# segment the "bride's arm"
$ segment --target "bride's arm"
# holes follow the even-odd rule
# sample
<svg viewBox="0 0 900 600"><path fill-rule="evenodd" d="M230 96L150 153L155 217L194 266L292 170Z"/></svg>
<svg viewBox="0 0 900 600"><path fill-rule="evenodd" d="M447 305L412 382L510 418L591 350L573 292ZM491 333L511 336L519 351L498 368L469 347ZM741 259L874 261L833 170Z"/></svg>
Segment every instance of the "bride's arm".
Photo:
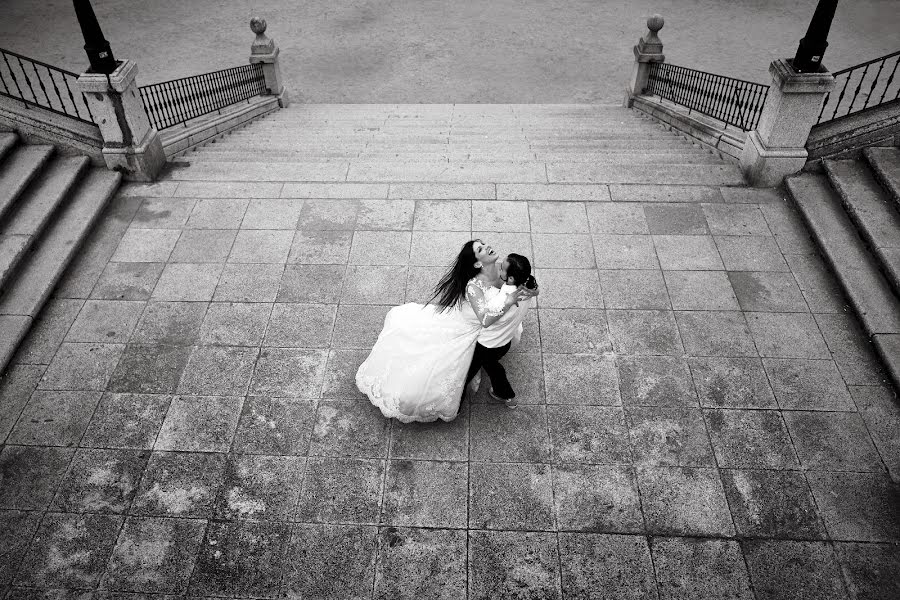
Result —
<svg viewBox="0 0 900 600"><path fill-rule="evenodd" d="M502 317L518 300L518 291L507 295L502 308L498 309L492 309L485 300L483 290L475 284L468 284L466 290L466 297L481 324L485 327L490 326Z"/></svg>

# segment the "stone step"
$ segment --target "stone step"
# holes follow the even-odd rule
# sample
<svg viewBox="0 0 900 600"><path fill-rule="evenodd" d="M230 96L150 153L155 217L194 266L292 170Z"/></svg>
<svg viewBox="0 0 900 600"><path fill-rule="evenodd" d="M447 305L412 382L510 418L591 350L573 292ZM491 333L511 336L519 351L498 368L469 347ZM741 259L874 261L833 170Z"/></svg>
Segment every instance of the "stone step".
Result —
<svg viewBox="0 0 900 600"><path fill-rule="evenodd" d="M336 145L380 144L390 148L399 145L443 145L454 144L468 146L503 146L509 144L532 144L536 143L570 145L592 144L599 142L630 142L637 139L657 141L682 140L681 136L665 131L651 132L608 133L582 136L485 135L473 136L458 135L418 134L414 135L381 133L374 135L355 136L326 134L320 135L307 135L304 131L291 134L282 131L270 133L253 130L230 133L225 139L237 142L264 142L273 144L292 143L325 147Z"/></svg>
<svg viewBox="0 0 900 600"><path fill-rule="evenodd" d="M2 164L3 159L15 148L19 140L18 135L14 132L0 132L0 164Z"/></svg>
<svg viewBox="0 0 900 600"><path fill-rule="evenodd" d="M0 230L0 294L4 289L19 262L31 248L51 219L58 207L89 166L90 161L86 156L78 157L62 157L52 160L45 168L44 172L27 190L9 213L6 226Z"/></svg>
<svg viewBox="0 0 900 600"><path fill-rule="evenodd" d="M630 164L618 165L559 163L547 163L548 183L593 183L616 184L659 184L668 185L741 186L745 185L742 173L736 165L726 164L717 164L690 164L634 165Z"/></svg>
<svg viewBox="0 0 900 600"><path fill-rule="evenodd" d="M0 340L0 373L9 361L22 338L41 309L67 266L80 248L96 220L119 186L121 174L101 168L90 170L70 193L69 198L59 210L55 218L38 241L36 249L28 255L20 265L8 288L0 298L0 326L7 330Z"/></svg>
<svg viewBox="0 0 900 600"><path fill-rule="evenodd" d="M31 182L40 172L53 153L55 147L48 145L20 146L8 156L0 166L0 223L3 222L4 217Z"/></svg>
<svg viewBox="0 0 900 600"><path fill-rule="evenodd" d="M236 140L229 138L223 138L203 148L220 148L236 151L243 151L249 154L285 151L308 152L358 152L366 148L418 154L440 150L451 150L472 152L507 151L515 148L510 144L474 144L470 145L430 144L405 145L361 144L341 144L333 143L307 144L297 140L291 141L287 140L276 143L263 140ZM519 149L529 151L549 151L582 152L631 150L660 151L696 149L700 147L678 137L666 140L650 140L646 139L626 140L599 140L588 143L571 143L536 141L520 145Z"/></svg>
<svg viewBox="0 0 900 600"><path fill-rule="evenodd" d="M896 206L900 208L900 148L872 147L864 149L863 153L876 178L884 189L891 197Z"/></svg>
<svg viewBox="0 0 900 600"><path fill-rule="evenodd" d="M838 194L848 215L889 281L895 293L900 297L900 216L889 196L879 184L872 173L861 160L824 160L823 164L830 183Z"/></svg>
<svg viewBox="0 0 900 600"><path fill-rule="evenodd" d="M510 158L516 158L520 155L531 154L533 159L545 160L555 156L563 159L609 155L643 155L648 154L671 155L712 155L710 151L701 147L687 144L672 148L662 147L640 148L629 147L607 148L584 151L578 148L572 150L556 149L547 150L530 148L524 149L509 149ZM297 150L291 149L271 149L266 151L266 156L282 157L351 158L363 153L375 156L379 155L390 156L405 156L413 158L431 155L454 156L478 152L488 155L482 150L470 150L447 147L439 149L417 150L411 151L405 148L397 148L389 149L365 147L361 148L348 148L344 150L323 148ZM205 155L210 156L240 153L243 158L247 153L246 148L238 148L227 143L212 143L195 149L184 156ZM497 153L505 151L501 149L493 152L495 158Z"/></svg>
<svg viewBox="0 0 900 600"><path fill-rule="evenodd" d="M628 154L608 153L579 154L511 153L494 153L481 155L474 153L430 153L426 155L418 155L421 160L447 162L474 161L495 161L501 157L506 160L521 161L590 163L607 164L721 164L721 160L708 152L703 151L695 152L674 152L667 153L654 153ZM357 160L415 161L416 153L374 153L362 152L351 155L333 154L329 156L320 156L308 153L296 152L267 152L266 156L274 160L313 163L344 159L352 163ZM193 164L201 162L238 161L246 157L248 153L239 151L224 151L213 153L196 152L177 158L178 162Z"/></svg>
<svg viewBox="0 0 900 600"><path fill-rule="evenodd" d="M900 388L900 348L894 343L900 333L900 303L870 254L843 207L840 198L831 186L826 175L802 174L785 180L787 190L799 210L825 258L835 275L889 371L895 387Z"/></svg>

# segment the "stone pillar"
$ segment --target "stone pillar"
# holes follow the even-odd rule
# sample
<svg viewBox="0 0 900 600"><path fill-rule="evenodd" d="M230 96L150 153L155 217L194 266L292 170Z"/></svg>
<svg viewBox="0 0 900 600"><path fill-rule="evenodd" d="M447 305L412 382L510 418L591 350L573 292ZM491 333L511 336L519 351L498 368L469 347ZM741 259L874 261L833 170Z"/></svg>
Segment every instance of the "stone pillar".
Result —
<svg viewBox="0 0 900 600"><path fill-rule="evenodd" d="M635 58L631 79L625 91L624 106L630 108L633 103L633 98L644 93L648 80L650 62L665 62L665 57L662 53L663 45L657 33L664 25L664 18L658 14L654 14L647 19L648 34L644 38L640 38L638 44L634 46L633 50Z"/></svg>
<svg viewBox="0 0 900 600"><path fill-rule="evenodd" d="M289 99L287 91L284 87L278 60L280 50L272 39L265 35L267 24L264 18L253 17L250 23L251 30L257 35L251 47L251 55L249 59L250 64L262 63L266 86L268 95L273 95L278 97L279 106L283 108L289 106Z"/></svg>
<svg viewBox="0 0 900 600"><path fill-rule="evenodd" d="M150 123L142 103L136 81L137 65L132 60L119 61L117 68L109 75L87 72L77 78L78 88L84 95L100 131L104 144L102 152L108 168L121 172L126 179L140 181L153 181L167 160L157 131Z"/></svg>
<svg viewBox="0 0 900 600"><path fill-rule="evenodd" d="M756 186L767 187L779 185L786 176L800 171L806 163L808 155L805 146L812 126L816 123L824 97L835 86L834 77L823 67L819 73L797 73L787 59L778 59L771 63L769 71L773 79L757 129L749 132L743 148L740 165L749 184Z"/></svg>

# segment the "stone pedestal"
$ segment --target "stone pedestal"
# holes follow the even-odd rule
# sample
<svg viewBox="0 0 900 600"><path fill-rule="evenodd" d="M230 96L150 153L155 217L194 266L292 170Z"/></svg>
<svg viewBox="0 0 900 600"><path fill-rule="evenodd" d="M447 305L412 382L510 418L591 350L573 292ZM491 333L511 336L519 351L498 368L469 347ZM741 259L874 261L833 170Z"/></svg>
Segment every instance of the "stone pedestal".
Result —
<svg viewBox="0 0 900 600"><path fill-rule="evenodd" d="M805 164L808 156L805 146L811 129L818 117L824 97L835 85L834 78L827 70L817 73L796 73L787 59L779 59L770 64L769 71L773 79L757 129L749 133L741 157L741 168L748 182L752 185L762 187L779 185L786 176L801 170Z"/></svg>
<svg viewBox="0 0 900 600"><path fill-rule="evenodd" d="M251 46L251 54L249 60L250 64L262 63L265 80L267 95L273 95L278 97L279 106L283 108L289 106L289 99L287 91L284 87L279 65L278 58L280 51L273 39L269 38L265 34L267 26L265 19L254 17L251 21L251 30L256 34L256 38Z"/></svg>
<svg viewBox="0 0 900 600"><path fill-rule="evenodd" d="M647 19L648 34L644 37L640 38L638 44L633 47L635 60L631 77L625 91L624 106L628 108L632 106L634 96L642 95L647 85L650 64L656 62L664 62L666 57L662 54L663 46L657 33L664 25L664 18L656 14Z"/></svg>
<svg viewBox="0 0 900 600"><path fill-rule="evenodd" d="M84 95L103 139L102 155L109 169L121 172L126 179L140 181L153 181L167 161L157 130L151 126L141 100L136 80L137 66L133 61L125 60L120 62L115 71L109 75L86 72L80 75L77 81L78 88Z"/></svg>

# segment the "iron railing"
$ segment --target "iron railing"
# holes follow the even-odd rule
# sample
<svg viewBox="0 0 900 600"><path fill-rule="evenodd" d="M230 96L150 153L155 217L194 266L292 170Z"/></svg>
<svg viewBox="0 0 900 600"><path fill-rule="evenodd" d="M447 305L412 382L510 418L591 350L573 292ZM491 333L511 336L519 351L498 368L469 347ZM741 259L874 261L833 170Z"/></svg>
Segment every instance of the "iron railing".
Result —
<svg viewBox="0 0 900 600"><path fill-rule="evenodd" d="M690 109L746 131L756 128L770 87L765 85L664 63L651 63L649 71L648 85L645 92L658 96Z"/></svg>
<svg viewBox="0 0 900 600"><path fill-rule="evenodd" d="M264 93L266 88L262 65L257 63L140 87L141 99L152 124L159 130L174 126Z"/></svg>
<svg viewBox="0 0 900 600"><path fill-rule="evenodd" d="M900 51L880 57L833 73L836 83L835 89L841 89L835 98L833 93L826 94L818 119L817 124L841 118L900 98L900 77L895 80L900 62ZM848 88L852 93L847 96Z"/></svg>
<svg viewBox="0 0 900 600"><path fill-rule="evenodd" d="M79 78L77 74L24 56L11 51L0 48L0 94L23 102L26 107L37 106L55 113L65 115L87 123L94 123L93 116L82 93L78 91L75 82Z"/></svg>

